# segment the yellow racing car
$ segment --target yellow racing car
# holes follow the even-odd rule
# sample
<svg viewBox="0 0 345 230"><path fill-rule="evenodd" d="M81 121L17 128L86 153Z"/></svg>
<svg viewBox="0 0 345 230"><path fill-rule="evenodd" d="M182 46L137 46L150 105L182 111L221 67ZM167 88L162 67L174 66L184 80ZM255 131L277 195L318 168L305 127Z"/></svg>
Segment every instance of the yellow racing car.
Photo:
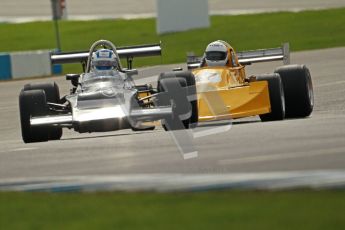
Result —
<svg viewBox="0 0 345 230"><path fill-rule="evenodd" d="M201 59L191 54L188 58L187 64L189 71L177 71L174 73L166 73L161 75L159 79L166 78L170 78L174 75L178 78L184 79L187 86L196 86L196 90L197 100L191 102L192 111L189 123L193 123L216 120L233 119L259 115L262 121L267 121L282 120L285 118L299 118L308 116L313 112L314 100L312 82L310 72L305 65L289 65L289 45L285 43L282 47L269 49L240 52L236 54L235 50L226 42L218 40L209 44L206 49L204 56ZM248 77L245 72L245 66L253 63L260 62L275 61L277 60L283 60L285 65L276 69L273 74L267 74Z"/></svg>

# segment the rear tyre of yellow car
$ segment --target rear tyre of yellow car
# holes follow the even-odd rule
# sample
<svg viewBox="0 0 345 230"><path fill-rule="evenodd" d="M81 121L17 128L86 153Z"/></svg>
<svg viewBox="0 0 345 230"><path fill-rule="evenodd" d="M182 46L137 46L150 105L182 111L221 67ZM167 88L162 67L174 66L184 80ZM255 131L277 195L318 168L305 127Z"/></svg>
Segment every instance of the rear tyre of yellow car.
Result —
<svg viewBox="0 0 345 230"><path fill-rule="evenodd" d="M281 78L283 83L285 96L286 106L286 118L300 118L309 116L312 113L314 105L314 98L312 81L309 69L304 65L286 65L288 66L283 66L276 69L275 72L279 74Z"/></svg>
<svg viewBox="0 0 345 230"><path fill-rule="evenodd" d="M267 121L271 121L282 120L285 118L285 102L284 91L282 81L279 75L280 74L265 74L267 75L263 75L257 76L257 80L260 81L267 81L268 83L269 95L271 107L271 112L269 113L260 115L260 119L265 122Z"/></svg>

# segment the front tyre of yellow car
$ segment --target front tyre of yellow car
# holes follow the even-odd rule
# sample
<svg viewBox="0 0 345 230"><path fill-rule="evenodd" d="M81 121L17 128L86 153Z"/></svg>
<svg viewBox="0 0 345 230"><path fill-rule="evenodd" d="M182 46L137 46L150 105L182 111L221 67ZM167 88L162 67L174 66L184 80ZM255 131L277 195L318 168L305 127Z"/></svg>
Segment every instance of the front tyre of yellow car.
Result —
<svg viewBox="0 0 345 230"><path fill-rule="evenodd" d="M285 103L284 90L281 78L280 78L279 74L274 73L272 74L268 74L257 76L257 81L267 81L268 85L269 95L271 107L271 112L269 113L260 115L260 119L263 121L270 121L283 120L285 117Z"/></svg>
<svg viewBox="0 0 345 230"><path fill-rule="evenodd" d="M186 96L186 100L188 100L190 105L190 115L188 119L186 119L182 120L183 126L185 129L194 128L197 126L198 120L198 110L196 93L196 84L194 75L189 71L172 71L174 72L169 72L161 73L158 79L157 86L158 93L159 92L164 92L164 86L163 88L161 82L168 79L173 79L177 81L181 87L175 87L173 90L177 91L172 94L173 97L180 96L182 95L178 95L174 96L174 94L182 94L180 93L184 91L178 92L176 92L182 89L185 89ZM169 130L166 125L163 124L163 128L167 131ZM172 128L175 129L181 129L179 128Z"/></svg>

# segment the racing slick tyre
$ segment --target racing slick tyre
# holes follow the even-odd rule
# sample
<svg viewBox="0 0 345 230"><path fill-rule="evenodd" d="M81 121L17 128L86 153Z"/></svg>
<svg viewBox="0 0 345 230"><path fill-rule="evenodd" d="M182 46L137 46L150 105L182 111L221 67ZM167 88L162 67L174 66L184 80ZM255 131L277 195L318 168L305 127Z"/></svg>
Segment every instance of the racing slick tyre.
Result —
<svg viewBox="0 0 345 230"><path fill-rule="evenodd" d="M160 88L160 81L164 79L167 79L176 78L185 80L187 88L187 93L189 97L195 97L190 101L192 112L191 116L188 121L184 121L186 128L194 128L197 126L198 120L198 108L196 95L197 95L196 89L195 84L196 86L195 77L192 72L188 71L175 71L171 72L161 73L158 79L157 89ZM189 125L186 124L188 123Z"/></svg>
<svg viewBox="0 0 345 230"><path fill-rule="evenodd" d="M166 118L162 121L162 125L165 130L168 131L186 129L190 128L192 120L191 119L195 110L195 107L193 110L193 105L188 99L190 89L186 87L187 83L185 79L173 77L174 78L167 78L159 79L158 86L158 94L159 92L158 101L158 106L171 106L173 111L172 110L172 115Z"/></svg>
<svg viewBox="0 0 345 230"><path fill-rule="evenodd" d="M132 131L153 131L155 128L155 126L151 126L147 127L139 128L131 127Z"/></svg>
<svg viewBox="0 0 345 230"><path fill-rule="evenodd" d="M30 118L33 116L42 116L47 115L46 98L44 90L32 90L26 91L22 90L19 96L19 100L20 118L21 124L22 138L25 143L40 142L48 141L49 137L50 129L45 127L32 127L30 123Z"/></svg>
<svg viewBox="0 0 345 230"><path fill-rule="evenodd" d="M286 106L286 118L300 118L309 116L312 113L314 105L314 98L312 81L309 69L304 65L289 65L287 66L283 66L276 69L275 72L279 74L281 78L283 83L285 96Z"/></svg>
<svg viewBox="0 0 345 230"><path fill-rule="evenodd" d="M257 81L267 81L268 83L269 95L271 107L271 112L269 113L260 115L260 119L263 121L268 121L283 120L285 117L285 101L283 85L280 77L279 74L269 74L265 75L257 76Z"/></svg>
<svg viewBox="0 0 345 230"><path fill-rule="evenodd" d="M59 103L60 99L59 87L58 86L55 82L51 83L36 83L28 84L24 85L24 91L33 90L37 90L39 89L44 90L46 97L47 102L55 103Z"/></svg>
<svg viewBox="0 0 345 230"><path fill-rule="evenodd" d="M54 82L55 83L38 83L28 84L24 85L24 91L35 90L43 90L45 93L47 102L56 103L60 103L60 94L58 85ZM49 129L51 130L49 134L49 140L57 140L61 139L62 135L63 132L61 127L53 127ZM49 114L49 110L48 113L46 114Z"/></svg>

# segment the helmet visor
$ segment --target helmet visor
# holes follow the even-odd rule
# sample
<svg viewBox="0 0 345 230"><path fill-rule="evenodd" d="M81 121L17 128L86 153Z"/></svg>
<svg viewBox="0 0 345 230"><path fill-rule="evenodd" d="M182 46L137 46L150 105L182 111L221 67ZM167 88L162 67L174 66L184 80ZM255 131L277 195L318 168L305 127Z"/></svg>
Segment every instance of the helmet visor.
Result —
<svg viewBox="0 0 345 230"><path fill-rule="evenodd" d="M116 61L109 61L103 60L101 61L94 61L94 63L93 63L96 69L101 70L107 70L111 69L117 65Z"/></svg>
<svg viewBox="0 0 345 230"><path fill-rule="evenodd" d="M210 52L206 52L206 59L212 61L218 61L225 60L227 55L227 53L226 52L216 51L208 51Z"/></svg>

